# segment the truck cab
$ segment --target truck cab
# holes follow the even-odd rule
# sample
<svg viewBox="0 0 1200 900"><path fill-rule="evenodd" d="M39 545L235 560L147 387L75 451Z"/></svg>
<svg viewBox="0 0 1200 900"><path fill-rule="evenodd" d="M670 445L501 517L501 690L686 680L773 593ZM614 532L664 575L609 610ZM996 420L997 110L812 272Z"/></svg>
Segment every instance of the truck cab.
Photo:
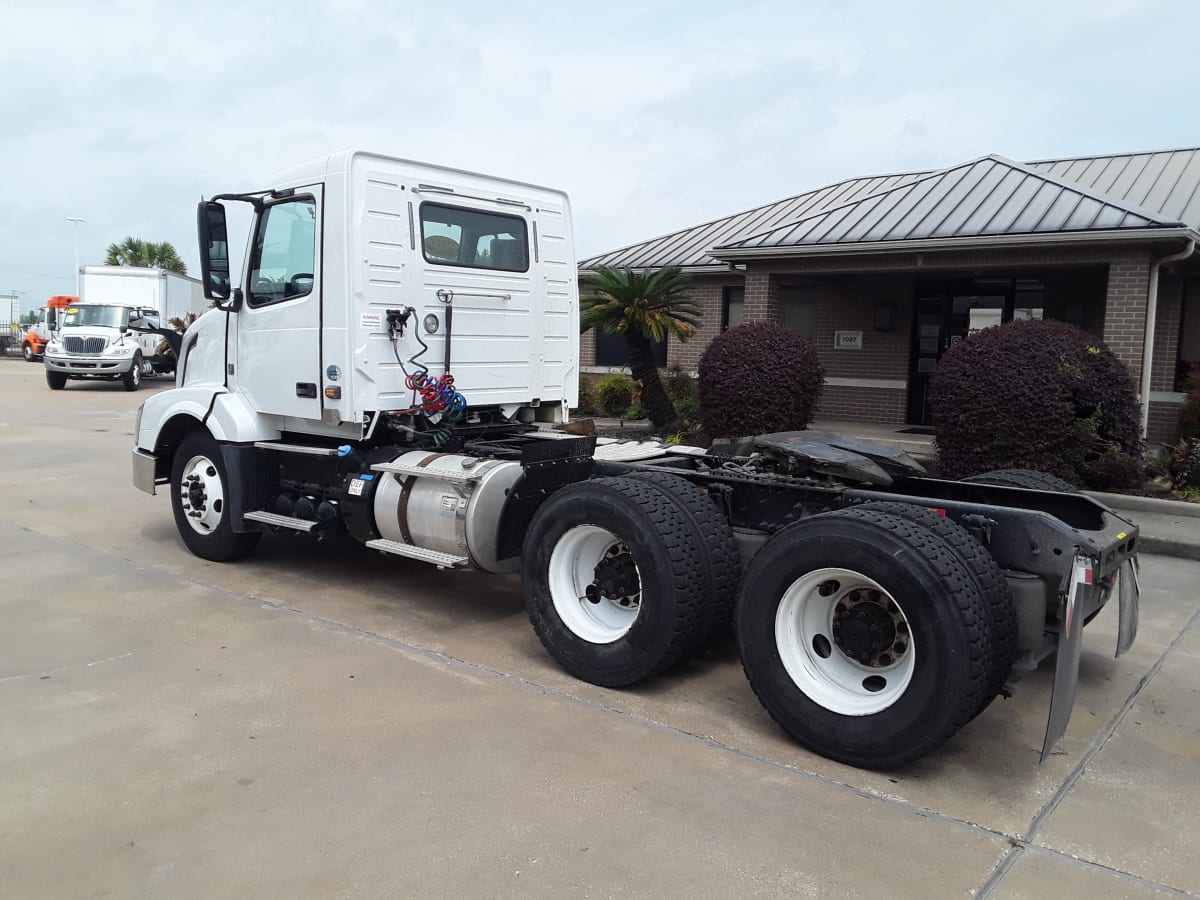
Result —
<svg viewBox="0 0 1200 900"><path fill-rule="evenodd" d="M297 427L360 439L384 413L413 409L415 393L408 380L417 371L436 379L448 374L476 417L504 420L559 422L576 399L578 308L568 203L565 194L545 188L358 151L343 151L279 174L270 189L248 194L220 195L201 207L202 269L224 314L205 318L185 336L179 387L197 397L215 394L214 415L239 424L237 433L260 440ZM230 274L225 203L246 203L254 213L242 273Z"/></svg>
<svg viewBox="0 0 1200 900"><path fill-rule="evenodd" d="M153 371L162 339L157 335L133 331L138 328L160 328L158 311L150 308L98 303L75 303L62 310L59 319L59 327L45 346L44 361L48 386L54 390L61 390L69 379L94 378L119 379L127 390L137 390L143 375Z"/></svg>
<svg viewBox="0 0 1200 900"><path fill-rule="evenodd" d="M22 337L22 356L28 363L41 359L46 346L59 326L59 317L64 309L73 304L78 303L78 297L60 295L50 297L46 306L36 310L36 318Z"/></svg>

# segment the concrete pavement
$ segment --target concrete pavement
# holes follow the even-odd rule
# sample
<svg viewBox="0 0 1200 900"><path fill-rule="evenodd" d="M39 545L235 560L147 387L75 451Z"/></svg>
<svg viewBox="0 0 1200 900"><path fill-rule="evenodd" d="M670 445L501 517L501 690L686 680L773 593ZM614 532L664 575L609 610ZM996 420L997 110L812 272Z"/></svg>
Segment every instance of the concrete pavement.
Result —
<svg viewBox="0 0 1200 900"><path fill-rule="evenodd" d="M189 556L177 539L166 498L140 495L127 483L132 414L142 396L97 383L50 394L39 367L0 361L0 471L4 486L0 592L0 881L11 896L631 896L995 896L1181 896L1200 892L1200 837L1194 829L1200 737L1196 562L1145 556L1142 631L1132 652L1115 661L1115 609L1088 627L1077 709L1058 754L1037 766L1051 673L1039 672L985 712L939 752L899 772L865 773L813 756L786 740L759 707L741 674L732 642L637 690L614 692L575 682L551 664L525 622L516 579L437 571L348 544L270 535L245 563L218 566Z"/></svg>

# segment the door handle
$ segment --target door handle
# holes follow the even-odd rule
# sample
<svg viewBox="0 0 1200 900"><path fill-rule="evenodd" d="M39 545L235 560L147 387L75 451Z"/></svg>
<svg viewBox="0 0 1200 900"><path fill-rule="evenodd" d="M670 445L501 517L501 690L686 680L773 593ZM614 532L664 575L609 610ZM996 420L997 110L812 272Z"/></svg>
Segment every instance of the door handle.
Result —
<svg viewBox="0 0 1200 900"><path fill-rule="evenodd" d="M296 396L300 398L306 398L315 399L317 396L317 388L315 383L302 383L298 382L296 385Z"/></svg>

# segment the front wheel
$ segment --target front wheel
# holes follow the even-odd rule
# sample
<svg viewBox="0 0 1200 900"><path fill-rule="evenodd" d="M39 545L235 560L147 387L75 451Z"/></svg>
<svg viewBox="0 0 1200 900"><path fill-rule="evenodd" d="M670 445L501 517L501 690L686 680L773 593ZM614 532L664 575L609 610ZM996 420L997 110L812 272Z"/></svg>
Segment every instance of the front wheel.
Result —
<svg viewBox="0 0 1200 900"><path fill-rule="evenodd" d="M198 429L188 433L175 453L170 482L172 506L178 531L187 548L197 556L214 561L229 561L245 555L256 545L261 537L259 532L233 532L229 500L237 485L230 485L218 443L204 429Z"/></svg>
<svg viewBox="0 0 1200 900"><path fill-rule="evenodd" d="M122 384L125 390L130 392L138 390L141 383L143 368L141 354L135 353L129 370L121 376Z"/></svg>
<svg viewBox="0 0 1200 900"><path fill-rule="evenodd" d="M810 517L774 535L753 559L744 578L738 606L738 637L744 670L756 695L779 725L799 743L831 759L865 768L892 768L924 756L961 728L977 712L987 689L991 665L989 623L983 600L964 566L937 537L919 524L887 513L830 513Z"/></svg>
<svg viewBox="0 0 1200 900"><path fill-rule="evenodd" d="M65 388L67 378L67 374L47 369L45 375L48 387L52 390L61 390Z"/></svg>
<svg viewBox="0 0 1200 900"><path fill-rule="evenodd" d="M25 342L22 346L22 356L26 362L32 362L36 361L37 355L34 351L31 343Z"/></svg>

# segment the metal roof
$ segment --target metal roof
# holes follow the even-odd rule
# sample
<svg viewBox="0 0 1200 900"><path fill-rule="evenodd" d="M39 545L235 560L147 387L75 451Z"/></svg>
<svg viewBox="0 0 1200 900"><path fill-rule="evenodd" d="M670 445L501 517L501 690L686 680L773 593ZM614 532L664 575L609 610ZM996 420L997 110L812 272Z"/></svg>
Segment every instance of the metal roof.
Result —
<svg viewBox="0 0 1200 900"><path fill-rule="evenodd" d="M929 174L914 181L804 218L797 222L721 245L718 251L848 244L871 244L971 237L1052 234L1182 226L1181 222L1162 219L1149 212L1111 203L1105 197L999 156L992 155Z"/></svg>
<svg viewBox="0 0 1200 900"><path fill-rule="evenodd" d="M1180 221L1194 229L1200 228L1200 148L1184 149L1090 157L1041 160L1025 164L1031 169L1052 175L1090 190L1104 194L1109 201L1123 205L1132 204L1167 218Z"/></svg>
<svg viewBox="0 0 1200 900"><path fill-rule="evenodd" d="M647 268L678 266L683 268L710 267L725 268L724 264L708 255L709 250L725 241L734 240L744 235L793 223L811 214L914 181L926 173L916 172L851 179L779 201L585 259L579 263L581 268L593 268L597 266Z"/></svg>
<svg viewBox="0 0 1200 900"><path fill-rule="evenodd" d="M1129 215L1123 228L1130 228L1139 218L1147 220L1141 227L1178 222L1200 230L1200 148L1078 158L1045 159L1022 165L995 155L941 171L922 171L852 179L585 259L579 264L582 269L601 265L634 268L676 266L694 270L726 267L709 253L717 246L732 246L764 232L788 229L809 218L989 160L1045 178L1042 196L1031 196L1028 201L1038 207L1057 188L1076 192L1079 205L1071 221L1077 222L1098 204L1095 227L1109 228L1103 223L1118 218L1118 210ZM1047 223L1063 215L1062 206L1045 209ZM962 216L967 206L961 203L951 217ZM977 217L969 217L963 224L978 225ZM1065 203L1070 194L1059 197Z"/></svg>

